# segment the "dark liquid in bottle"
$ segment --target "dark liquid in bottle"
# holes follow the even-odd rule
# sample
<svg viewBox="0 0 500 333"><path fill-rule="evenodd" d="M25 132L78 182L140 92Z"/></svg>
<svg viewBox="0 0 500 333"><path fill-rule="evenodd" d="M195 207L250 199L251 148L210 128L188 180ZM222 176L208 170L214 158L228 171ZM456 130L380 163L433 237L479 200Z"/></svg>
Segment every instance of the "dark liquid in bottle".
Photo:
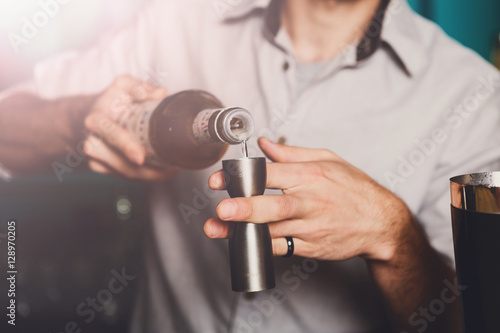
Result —
<svg viewBox="0 0 500 333"><path fill-rule="evenodd" d="M464 326L464 333L500 333L500 214L475 212L456 208L451 206L455 249L455 258L459 285L466 286L466 290L461 291L460 299Z"/></svg>

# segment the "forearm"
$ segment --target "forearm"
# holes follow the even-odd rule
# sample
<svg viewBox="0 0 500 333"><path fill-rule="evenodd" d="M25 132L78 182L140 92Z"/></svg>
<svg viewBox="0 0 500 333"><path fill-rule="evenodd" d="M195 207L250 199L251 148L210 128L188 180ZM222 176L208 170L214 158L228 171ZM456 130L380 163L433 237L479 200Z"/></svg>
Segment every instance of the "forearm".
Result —
<svg viewBox="0 0 500 333"><path fill-rule="evenodd" d="M50 169L51 161L66 153L67 146L75 150L78 143L83 139L84 119L95 100L96 96L77 96L51 100L45 100L31 94L19 93L6 98L0 102L0 163L15 175L24 175Z"/></svg>
<svg viewBox="0 0 500 333"><path fill-rule="evenodd" d="M459 300L455 290L450 290L455 280L455 273L430 245L423 231L415 221L411 221L402 238L404 240L398 248L393 258L389 262L377 261L367 261L372 275L386 302L393 326L395 332L451 332L456 333L461 332Z"/></svg>

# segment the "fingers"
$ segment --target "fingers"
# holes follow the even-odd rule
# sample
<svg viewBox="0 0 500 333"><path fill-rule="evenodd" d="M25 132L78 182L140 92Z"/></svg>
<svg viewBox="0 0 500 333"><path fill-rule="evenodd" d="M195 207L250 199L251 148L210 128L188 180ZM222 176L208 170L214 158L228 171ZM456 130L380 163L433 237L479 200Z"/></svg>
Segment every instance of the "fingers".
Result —
<svg viewBox="0 0 500 333"><path fill-rule="evenodd" d="M301 235L306 235L303 230L304 222L300 220L289 220L272 223L268 223L270 233L273 238L283 238L287 236L293 235L297 237L304 237ZM238 222L229 222L223 221L217 218L211 218L206 221L204 225L204 231L207 237L212 238L228 238L230 229L231 223L240 223Z"/></svg>
<svg viewBox="0 0 500 333"><path fill-rule="evenodd" d="M125 112L130 109L133 103L146 101L149 100L160 100L166 96L166 88L156 86L146 82L138 80L130 76L125 75L117 78L115 80L99 97L92 107L91 113L104 113L114 120L117 120Z"/></svg>
<svg viewBox="0 0 500 333"><path fill-rule="evenodd" d="M279 237L281 238L273 238L272 241L273 254L276 256L283 256L288 253L288 245L287 240L283 237ZM295 239L294 242L294 249L293 253L295 254L296 253L295 248Z"/></svg>
<svg viewBox="0 0 500 333"><path fill-rule="evenodd" d="M107 175L113 174L113 170L109 168L105 165L95 160L89 160L88 164L90 169L95 172L105 174L109 174Z"/></svg>
<svg viewBox="0 0 500 333"><path fill-rule="evenodd" d="M84 145L84 150L90 159L89 165L93 171L109 174L116 173L131 179L144 180L150 181L163 180L170 178L179 172L179 169L167 167L169 168L160 169L134 165L132 164L120 154L115 151L98 138L94 137L86 141Z"/></svg>
<svg viewBox="0 0 500 333"><path fill-rule="evenodd" d="M312 176L316 175L316 173L321 173L321 171L316 169L319 168L311 163L267 163L267 173L266 188L275 189L290 189L312 181Z"/></svg>
<svg viewBox="0 0 500 333"><path fill-rule="evenodd" d="M204 232L207 237L217 239L224 238L228 238L229 234L230 226L228 222L225 222L215 218L211 218L206 221L204 225Z"/></svg>
<svg viewBox="0 0 500 333"><path fill-rule="evenodd" d="M316 176L321 174L320 166L314 163L267 163L267 175L266 188L273 189L291 189L305 183L310 183L314 178ZM208 182L211 189L216 190L224 190L226 187L223 170L219 170L211 175Z"/></svg>
<svg viewBox="0 0 500 333"><path fill-rule="evenodd" d="M226 186L224 178L223 172L224 171L220 170L214 173L210 176L208 181L209 187L213 190L225 190Z"/></svg>
<svg viewBox="0 0 500 333"><path fill-rule="evenodd" d="M293 236L301 238L305 238L308 236L309 230L307 230L307 225L304 220L298 219L291 219L289 220L280 221L278 222L268 223L269 230L272 238L283 238L289 236Z"/></svg>
<svg viewBox="0 0 500 333"><path fill-rule="evenodd" d="M229 237L230 225L229 223L214 218L206 221L204 225L204 231L206 236L213 239L225 239ZM288 253L288 245L285 236L276 236L271 232L272 237L272 242L273 254L276 256L282 256ZM293 237L294 247L294 254L300 255L307 246L306 242L297 237ZM271 227L272 224L268 225Z"/></svg>
<svg viewBox="0 0 500 333"><path fill-rule="evenodd" d="M274 256L284 256L288 251L288 247L287 240L283 237L281 238L273 238L272 241L273 252ZM306 257L310 257L311 253L305 251L309 248L309 244L302 239L293 237L294 248L293 255L298 256Z"/></svg>
<svg viewBox="0 0 500 333"><path fill-rule="evenodd" d="M118 120L122 117L124 112L130 111L133 103L149 100L159 100L166 96L166 90L161 87L139 80L127 75L123 75L117 78L98 98L85 120L85 128L93 134L89 136L83 147L90 159L89 166L93 171L109 174L119 174L128 178L144 180L161 180L168 179L180 171L175 168L155 168L144 166L146 159L146 150L127 130L118 124Z"/></svg>
<svg viewBox="0 0 500 333"><path fill-rule="evenodd" d="M132 138L130 134L126 130L110 119L107 115L99 113L89 114L85 120L85 124L88 130L99 136L101 140L103 140L125 156L131 162L137 165L142 165L145 161L146 153L142 145Z"/></svg>
<svg viewBox="0 0 500 333"><path fill-rule="evenodd" d="M259 140L259 145L267 156L276 163L267 163L267 179L266 188L275 189L289 189L311 181L313 177L322 174L321 165L313 162L324 161L328 161L343 162L343 160L332 152L324 149L311 149L288 146L274 143L262 136ZM210 188L214 190L224 190L226 187L223 170L219 170L210 176L209 181Z"/></svg>
<svg viewBox="0 0 500 333"><path fill-rule="evenodd" d="M325 149L315 149L290 146L275 143L266 138L260 137L258 141L260 147L269 159L276 162L298 162L321 161L337 161L342 160L337 155L330 151Z"/></svg>
<svg viewBox="0 0 500 333"><path fill-rule="evenodd" d="M313 207L313 203L309 200L305 199L299 199L291 195L268 195L264 196L258 196L247 198L235 198L222 200L218 205L216 209L217 215L222 221L241 221L257 223L264 223L302 217L308 214Z"/></svg>
<svg viewBox="0 0 500 333"><path fill-rule="evenodd" d="M93 171L105 173L118 173L124 176L136 179L153 180L161 180L170 177L175 171L170 168L161 169L142 167L146 159L146 152L143 146L133 138L128 131L117 123L117 119L136 102L161 99L166 95L166 89L136 79L126 74L115 79L108 89L102 93L85 120L85 128L93 134L89 137L85 144L87 154L94 162L88 164Z"/></svg>

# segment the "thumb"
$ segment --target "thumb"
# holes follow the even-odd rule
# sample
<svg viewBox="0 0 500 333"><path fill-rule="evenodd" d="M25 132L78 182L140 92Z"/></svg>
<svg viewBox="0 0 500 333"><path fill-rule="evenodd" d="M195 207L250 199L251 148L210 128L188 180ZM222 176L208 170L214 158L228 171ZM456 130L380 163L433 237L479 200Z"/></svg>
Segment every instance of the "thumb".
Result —
<svg viewBox="0 0 500 333"><path fill-rule="evenodd" d="M266 156L274 162L295 162L326 161L337 161L342 160L337 155L330 151L325 149L315 149L290 146L275 143L268 139L261 136L258 141L260 147Z"/></svg>

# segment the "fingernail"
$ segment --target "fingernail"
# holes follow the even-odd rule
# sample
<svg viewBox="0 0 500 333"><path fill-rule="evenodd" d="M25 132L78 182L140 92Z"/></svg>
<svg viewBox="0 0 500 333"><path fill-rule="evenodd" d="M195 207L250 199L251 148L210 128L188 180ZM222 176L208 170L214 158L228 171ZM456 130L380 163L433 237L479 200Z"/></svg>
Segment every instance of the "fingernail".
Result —
<svg viewBox="0 0 500 333"><path fill-rule="evenodd" d="M210 232L212 237L216 237L221 235L223 231L223 229L221 225L213 221L210 225Z"/></svg>
<svg viewBox="0 0 500 333"><path fill-rule="evenodd" d="M223 187L224 186L224 182L222 178L221 180L221 177L214 175L212 175L210 179L210 184L211 189L219 189Z"/></svg>
<svg viewBox="0 0 500 333"><path fill-rule="evenodd" d="M233 203L229 201L230 202L225 202L220 204L219 209L219 217L224 220L228 220L232 218L235 215L236 211L236 205Z"/></svg>

